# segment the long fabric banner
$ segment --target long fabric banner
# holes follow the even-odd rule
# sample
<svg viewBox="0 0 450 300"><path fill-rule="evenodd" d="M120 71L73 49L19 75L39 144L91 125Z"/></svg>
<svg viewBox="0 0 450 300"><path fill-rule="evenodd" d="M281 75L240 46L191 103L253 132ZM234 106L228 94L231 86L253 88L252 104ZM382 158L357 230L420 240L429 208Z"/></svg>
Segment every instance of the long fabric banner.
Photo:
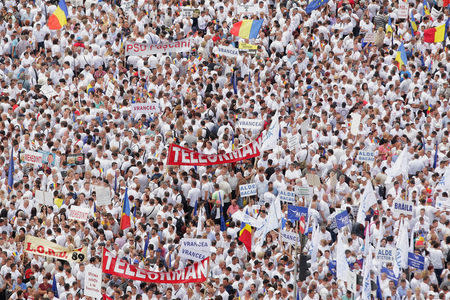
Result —
<svg viewBox="0 0 450 300"><path fill-rule="evenodd" d="M170 144L169 149L167 161L167 165L181 165L200 166L204 166L220 164L231 163L256 157L260 155L260 147L261 135L256 140L250 143L243 147L229 153L221 154L211 154L213 155L202 154L175 144Z"/></svg>
<svg viewBox="0 0 450 300"><path fill-rule="evenodd" d="M66 260L70 262L83 262L86 258L86 248L71 249L64 247L52 242L47 241L47 240L28 235L26 235L25 242L24 251L37 255L46 256Z"/></svg>
<svg viewBox="0 0 450 300"><path fill-rule="evenodd" d="M125 55L143 56L147 56L152 54L165 53L188 52L191 50L191 39L184 39L178 41L156 44L152 44L132 42L127 43L125 47L126 51L125 50Z"/></svg>
<svg viewBox="0 0 450 300"><path fill-rule="evenodd" d="M167 283L171 284L190 283L200 283L206 281L208 275L209 257L206 258L199 262L197 262L183 269L169 272L155 272L144 269L138 268L133 265L129 264L125 261L119 259L110 252L105 249L104 248L103 253L102 272L128 279L152 283Z"/></svg>

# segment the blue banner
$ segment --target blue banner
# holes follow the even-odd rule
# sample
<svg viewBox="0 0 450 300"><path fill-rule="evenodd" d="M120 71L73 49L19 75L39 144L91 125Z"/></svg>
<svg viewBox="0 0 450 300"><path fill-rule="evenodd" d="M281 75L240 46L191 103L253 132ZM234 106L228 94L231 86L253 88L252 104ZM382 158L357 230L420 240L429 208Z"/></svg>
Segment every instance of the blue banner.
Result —
<svg viewBox="0 0 450 300"><path fill-rule="evenodd" d="M288 220L295 221L299 220L302 215L304 215L306 221L308 217L308 209L307 207L303 207L291 205L288 205L288 214L287 216Z"/></svg>
<svg viewBox="0 0 450 300"><path fill-rule="evenodd" d="M350 224L350 221L349 216L347 210L344 210L344 211L340 213L335 216L336 220L336 224L338 229L342 229L341 228L346 226Z"/></svg>
<svg viewBox="0 0 450 300"><path fill-rule="evenodd" d="M386 274L388 279L393 280L395 285L397 286L399 277L395 277L394 271L386 268L387 267L382 267L381 269L381 273L385 273Z"/></svg>
<svg viewBox="0 0 450 300"><path fill-rule="evenodd" d="M425 260L423 256L415 254L416 253L409 252L408 255L408 265L419 270L424 270Z"/></svg>

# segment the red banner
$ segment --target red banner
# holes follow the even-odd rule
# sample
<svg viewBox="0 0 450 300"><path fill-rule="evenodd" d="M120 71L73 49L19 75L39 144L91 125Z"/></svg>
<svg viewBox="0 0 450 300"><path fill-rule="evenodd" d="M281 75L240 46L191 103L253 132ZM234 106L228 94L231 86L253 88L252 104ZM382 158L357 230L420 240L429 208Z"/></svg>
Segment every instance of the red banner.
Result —
<svg viewBox="0 0 450 300"><path fill-rule="evenodd" d="M129 264L125 261L117 258L110 252L105 249L104 248L103 253L102 272L128 279L152 283L167 283L171 284L190 283L200 283L206 281L208 275L209 257L203 260L183 269L170 272L155 272L144 269L138 268L133 265Z"/></svg>
<svg viewBox="0 0 450 300"><path fill-rule="evenodd" d="M212 155L202 154L194 151L180 146L175 144L170 144L169 148L167 160L167 165L179 165L200 166L204 166L220 164L231 163L256 157L260 155L260 143L261 136L254 141L250 143L243 147L229 153L219 154L210 154Z"/></svg>

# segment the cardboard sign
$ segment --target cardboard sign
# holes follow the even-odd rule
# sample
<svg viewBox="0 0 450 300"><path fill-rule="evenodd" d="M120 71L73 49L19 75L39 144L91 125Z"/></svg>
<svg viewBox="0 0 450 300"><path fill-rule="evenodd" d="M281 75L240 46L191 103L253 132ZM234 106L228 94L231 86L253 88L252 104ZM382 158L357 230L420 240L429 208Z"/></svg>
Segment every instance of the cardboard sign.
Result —
<svg viewBox="0 0 450 300"><path fill-rule="evenodd" d="M297 146L298 146L299 142L299 138L298 134L297 134L290 136L288 139L288 146L290 151L295 151Z"/></svg>
<svg viewBox="0 0 450 300"><path fill-rule="evenodd" d="M282 240L283 241L289 244L295 245L299 243L300 239L298 234L294 232L289 232L285 230L281 230L280 233Z"/></svg>
<svg viewBox="0 0 450 300"><path fill-rule="evenodd" d="M399 1L397 14L399 19L407 19L408 17L408 2L403 1Z"/></svg>
<svg viewBox="0 0 450 300"><path fill-rule="evenodd" d="M375 160L375 156L373 151L368 151L360 150L359 152L358 150L357 160L361 162L366 162L370 164L370 165L374 165L373 164Z"/></svg>
<svg viewBox="0 0 450 300"><path fill-rule="evenodd" d="M71 206L71 207L68 212L68 219L70 220L74 220L78 221L85 222L88 220L90 213L90 209L88 208L83 207L79 206Z"/></svg>
<svg viewBox="0 0 450 300"><path fill-rule="evenodd" d="M241 185L239 186L240 196L242 197L246 197L256 195L257 193L256 183L249 183L251 184Z"/></svg>
<svg viewBox="0 0 450 300"><path fill-rule="evenodd" d="M408 265L419 270L424 270L425 263L425 259L424 256L418 255L414 253L410 252L408 254Z"/></svg>
<svg viewBox="0 0 450 300"><path fill-rule="evenodd" d="M90 264L85 267L84 293L87 296L92 297L95 299L100 299L102 296L101 292L102 278L102 270Z"/></svg>
<svg viewBox="0 0 450 300"><path fill-rule="evenodd" d="M384 262L382 263L393 262L395 259L396 251L397 250L393 248L379 247L376 251L376 259L379 261Z"/></svg>
<svg viewBox="0 0 450 300"><path fill-rule="evenodd" d="M414 214L413 213L413 203L411 202L399 200L395 200L393 203L393 211L392 209L393 214L395 217L399 217L401 215L399 214L404 214L405 216Z"/></svg>
<svg viewBox="0 0 450 300"><path fill-rule="evenodd" d="M96 193L96 205L98 206L102 206L109 205L111 202L111 196L110 189L111 188L102 186L96 185L94 185L94 190Z"/></svg>
<svg viewBox="0 0 450 300"><path fill-rule="evenodd" d="M280 201L292 203L295 203L296 199L295 198L295 192L293 191L281 190L278 195L277 198L281 199L280 200Z"/></svg>
<svg viewBox="0 0 450 300"><path fill-rule="evenodd" d="M306 221L308 218L308 208L306 207L295 206L293 205L288 205L288 212L287 216L288 220L294 221L298 221L301 218L302 214L305 218Z"/></svg>
<svg viewBox="0 0 450 300"><path fill-rule="evenodd" d="M229 46L219 46L214 49L215 50L214 53L218 55L223 56L234 58L239 56L239 51L237 48Z"/></svg>
<svg viewBox="0 0 450 300"><path fill-rule="evenodd" d="M132 104L131 105L131 112L133 115L144 114L152 114L157 113L161 110L159 110L159 105L156 103L134 103Z"/></svg>

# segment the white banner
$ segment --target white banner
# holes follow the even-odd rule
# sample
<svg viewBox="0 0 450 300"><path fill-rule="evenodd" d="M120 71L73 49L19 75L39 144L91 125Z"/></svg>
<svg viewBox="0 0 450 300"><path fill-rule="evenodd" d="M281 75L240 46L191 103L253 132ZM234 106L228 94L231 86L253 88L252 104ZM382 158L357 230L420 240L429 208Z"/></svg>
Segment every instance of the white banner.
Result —
<svg viewBox="0 0 450 300"><path fill-rule="evenodd" d="M42 205L53 206L54 202L54 200L53 193L51 192L36 190L35 193L36 202Z"/></svg>
<svg viewBox="0 0 450 300"><path fill-rule="evenodd" d="M381 262L385 263L389 262L393 262L396 256L396 249L383 247L378 247L380 248L376 249L376 259Z"/></svg>
<svg viewBox="0 0 450 300"><path fill-rule="evenodd" d="M85 296L93 297L95 299L100 299L102 296L101 292L102 278L102 272L101 268L98 268L90 264L85 267L85 269L84 292Z"/></svg>
<svg viewBox="0 0 450 300"><path fill-rule="evenodd" d="M24 152L20 152L20 162L24 163L28 163L40 166L43 164L43 153L38 152L29 150L25 150Z"/></svg>
<svg viewBox="0 0 450 300"><path fill-rule="evenodd" d="M370 165L374 165L373 164L375 160L375 155L373 151L367 151L361 150L358 152L357 159L358 161L362 162L366 162L370 164Z"/></svg>
<svg viewBox="0 0 450 300"><path fill-rule="evenodd" d="M214 53L218 55L235 58L239 56L239 51L237 48L230 46L219 46L214 49L215 50Z"/></svg>
<svg viewBox="0 0 450 300"><path fill-rule="evenodd" d="M200 251L204 253L208 253L209 255L211 245L211 241L208 239L187 238L186 238L182 238L181 240L181 244L182 248L194 249Z"/></svg>
<svg viewBox="0 0 450 300"><path fill-rule="evenodd" d="M151 44L132 42L126 43L125 50L126 48L125 55L130 56L128 55L141 56L147 56L152 54L156 54L186 52L190 52L191 48L191 41L192 40L188 39L181 40L172 42L168 42L157 44Z"/></svg>
<svg viewBox="0 0 450 300"><path fill-rule="evenodd" d="M196 262L201 261L206 258L209 257L209 253L205 253L196 249L188 248L182 246L178 254L179 254L180 257L183 258L191 260L196 261Z"/></svg>
<svg viewBox="0 0 450 300"><path fill-rule="evenodd" d="M242 197L246 197L256 195L257 193L256 183L249 183L251 184L241 185L239 186L240 196Z"/></svg>
<svg viewBox="0 0 450 300"><path fill-rule="evenodd" d="M283 230L281 230L280 233L282 240L283 241L290 244L295 245L299 242L299 236L298 234L294 232L290 232Z"/></svg>
<svg viewBox="0 0 450 300"><path fill-rule="evenodd" d="M94 185L94 190L96 194L96 205L98 206L102 206L109 205L111 202L111 196L110 189L111 188L102 186L96 185Z"/></svg>
<svg viewBox="0 0 450 300"><path fill-rule="evenodd" d="M71 206L71 207L68 212L68 219L70 220L74 220L78 221L85 222L87 221L90 214L90 209L88 208L83 207L79 206Z"/></svg>
<svg viewBox="0 0 450 300"><path fill-rule="evenodd" d="M280 200L281 201L292 203L295 203L295 195L296 195L294 191L281 190L278 195L278 197Z"/></svg>
<svg viewBox="0 0 450 300"><path fill-rule="evenodd" d="M156 103L134 103L132 104L131 105L131 111L133 115L144 114L148 114L157 113L161 110L159 110L159 105Z"/></svg>
<svg viewBox="0 0 450 300"><path fill-rule="evenodd" d="M394 200L393 205L393 213L394 217L399 217L401 213L402 214L407 215L412 215L413 213L413 203L411 202L399 200Z"/></svg>
<svg viewBox="0 0 450 300"><path fill-rule="evenodd" d="M66 260L70 262L83 262L86 258L86 248L82 248L72 249L64 247L52 242L50 242L45 239L38 238L30 235L26 235L24 246L24 251L32 254L46 256L58 259Z"/></svg>

